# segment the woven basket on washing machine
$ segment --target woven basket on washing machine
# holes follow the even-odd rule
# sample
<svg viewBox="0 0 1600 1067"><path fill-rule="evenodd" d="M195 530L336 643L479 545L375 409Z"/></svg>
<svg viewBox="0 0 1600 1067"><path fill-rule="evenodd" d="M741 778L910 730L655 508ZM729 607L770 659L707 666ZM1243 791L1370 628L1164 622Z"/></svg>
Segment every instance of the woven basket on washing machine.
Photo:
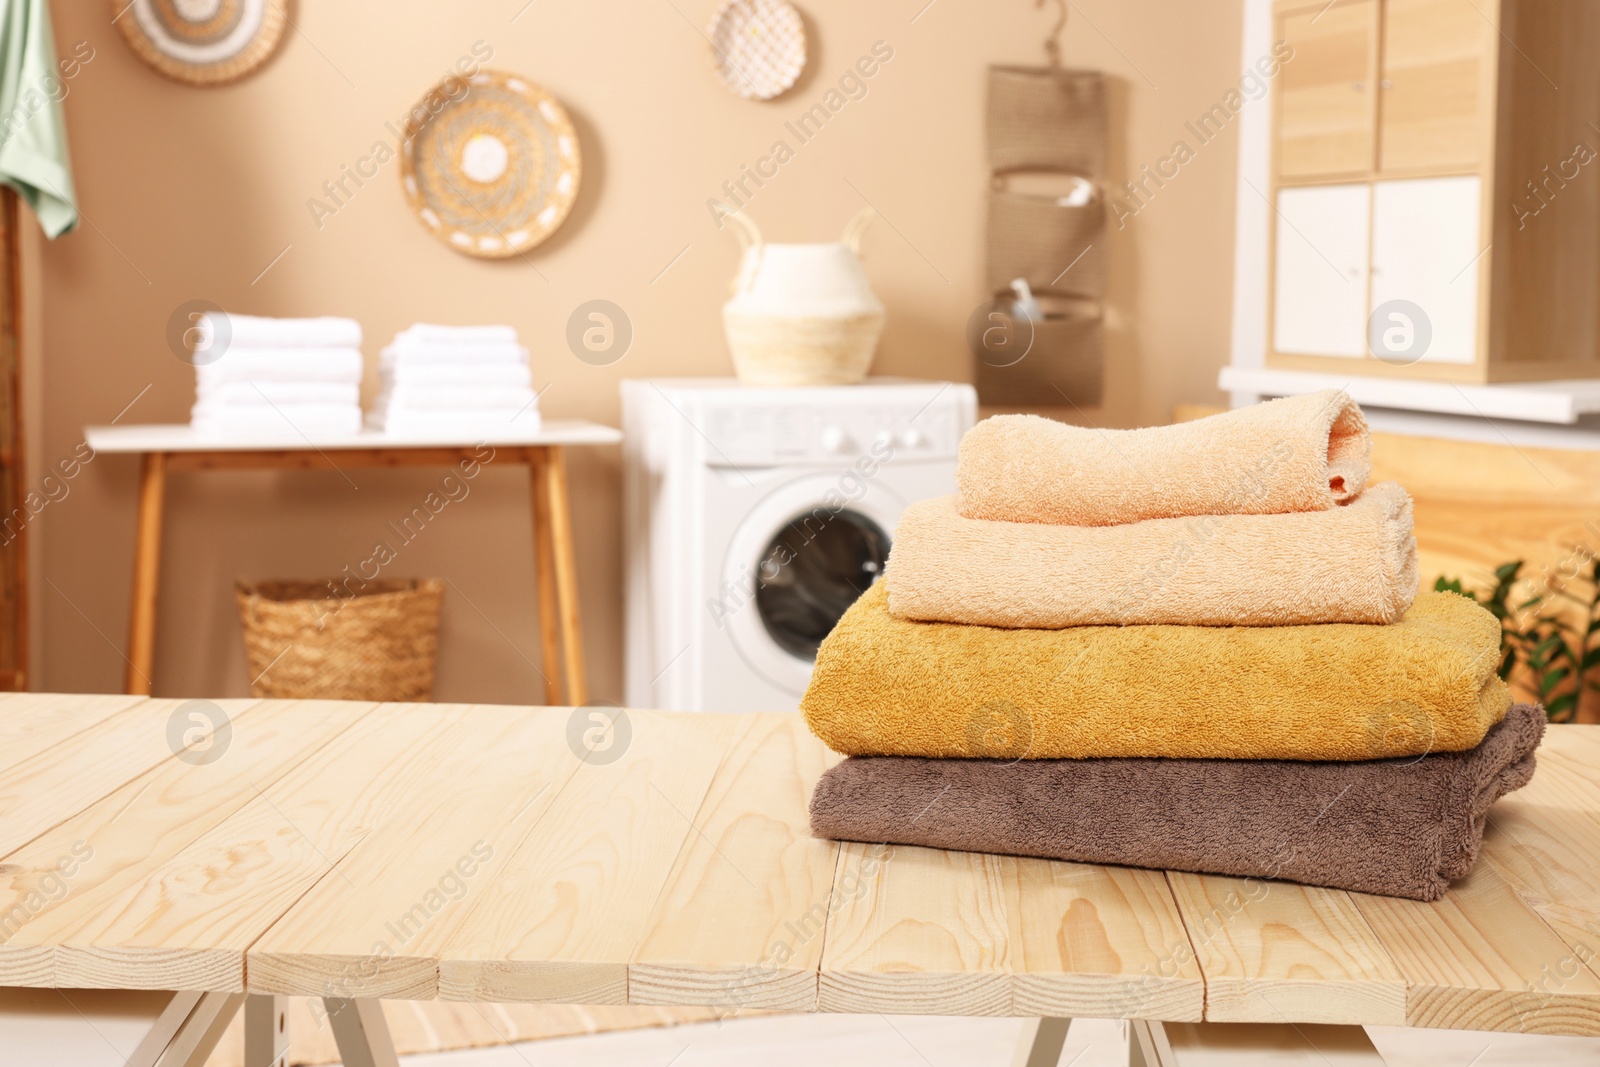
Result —
<svg viewBox="0 0 1600 1067"><path fill-rule="evenodd" d="M754 223L740 214L730 216L744 249L734 297L723 307L725 332L739 379L746 384L768 386L856 385L867 377L885 321L884 307L873 292L859 260L859 240L874 213L868 208L851 221L839 242L830 244L767 244Z"/></svg>

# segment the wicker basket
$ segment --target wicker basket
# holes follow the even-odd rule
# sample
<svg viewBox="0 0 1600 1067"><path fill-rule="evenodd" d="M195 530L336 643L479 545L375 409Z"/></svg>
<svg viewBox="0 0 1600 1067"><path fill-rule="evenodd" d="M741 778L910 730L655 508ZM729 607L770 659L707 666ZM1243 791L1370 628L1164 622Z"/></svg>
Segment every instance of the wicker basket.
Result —
<svg viewBox="0 0 1600 1067"><path fill-rule="evenodd" d="M235 587L253 693L256 697L342 699L380 701L426 701L432 698L443 584L435 580L392 580L367 582L354 596L333 596L338 579L317 582L291 581L238 582Z"/></svg>
<svg viewBox="0 0 1600 1067"><path fill-rule="evenodd" d="M849 316L781 316L725 310L723 321L738 379L745 384L761 386L801 386L857 384L866 378L886 318L881 312Z"/></svg>

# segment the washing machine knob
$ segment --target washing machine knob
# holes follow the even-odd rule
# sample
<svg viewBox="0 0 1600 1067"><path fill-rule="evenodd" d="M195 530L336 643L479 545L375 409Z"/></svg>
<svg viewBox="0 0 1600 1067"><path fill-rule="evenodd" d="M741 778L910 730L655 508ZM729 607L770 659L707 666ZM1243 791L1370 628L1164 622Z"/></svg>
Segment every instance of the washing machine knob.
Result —
<svg viewBox="0 0 1600 1067"><path fill-rule="evenodd" d="M840 455L849 453L852 449L852 444L848 435L842 427L835 425L830 425L823 428L820 434L819 441L821 448L826 452L833 455Z"/></svg>
<svg viewBox="0 0 1600 1067"><path fill-rule="evenodd" d="M926 436L922 431L913 428L905 431L900 435L899 442L902 447L909 449L923 448L927 442Z"/></svg>
<svg viewBox="0 0 1600 1067"><path fill-rule="evenodd" d="M895 443L895 435L889 430L881 430L875 435L874 442L874 451L882 451L883 449L892 447Z"/></svg>

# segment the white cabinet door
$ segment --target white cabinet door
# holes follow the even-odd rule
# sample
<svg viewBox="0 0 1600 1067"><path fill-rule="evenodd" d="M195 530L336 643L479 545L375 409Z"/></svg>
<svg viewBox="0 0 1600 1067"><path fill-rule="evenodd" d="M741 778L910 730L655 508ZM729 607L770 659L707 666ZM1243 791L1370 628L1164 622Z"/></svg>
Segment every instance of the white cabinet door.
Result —
<svg viewBox="0 0 1600 1067"><path fill-rule="evenodd" d="M1403 363L1426 362L1469 364L1475 360L1477 333L1480 190L1477 176L1377 182L1374 187L1371 305L1376 320L1392 323L1402 341L1407 332L1419 333L1425 324L1431 336L1421 352L1401 353L1385 352L1382 341L1374 346L1374 355ZM1419 318L1405 304L1414 305L1426 319Z"/></svg>
<svg viewBox="0 0 1600 1067"><path fill-rule="evenodd" d="M1367 283L1370 188L1366 183L1280 189L1277 199L1273 342L1276 352L1308 355L1362 357L1366 355Z"/></svg>

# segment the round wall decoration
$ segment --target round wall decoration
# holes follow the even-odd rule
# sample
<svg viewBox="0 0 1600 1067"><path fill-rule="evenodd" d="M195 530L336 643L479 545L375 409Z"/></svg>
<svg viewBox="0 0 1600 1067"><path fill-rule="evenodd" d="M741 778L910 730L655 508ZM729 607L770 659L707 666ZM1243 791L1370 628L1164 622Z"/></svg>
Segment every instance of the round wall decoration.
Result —
<svg viewBox="0 0 1600 1067"><path fill-rule="evenodd" d="M728 0L714 16L708 30L713 50L713 70L729 90L744 98L766 100L780 95L794 85L806 63L806 38L802 19L798 11L784 0Z"/></svg>
<svg viewBox="0 0 1600 1067"><path fill-rule="evenodd" d="M240 79L260 67L279 47L287 21L287 0L112 0L114 20L136 54L155 70L175 80L195 86L220 85Z"/></svg>
<svg viewBox="0 0 1600 1067"><path fill-rule="evenodd" d="M467 78L450 77L430 91L410 114L401 153L401 177L406 197L422 223L444 243L464 254L485 258L501 258L520 254L547 239L566 219L576 198L582 170L578 138L567 112L549 93L526 79L499 71L484 71Z"/></svg>

